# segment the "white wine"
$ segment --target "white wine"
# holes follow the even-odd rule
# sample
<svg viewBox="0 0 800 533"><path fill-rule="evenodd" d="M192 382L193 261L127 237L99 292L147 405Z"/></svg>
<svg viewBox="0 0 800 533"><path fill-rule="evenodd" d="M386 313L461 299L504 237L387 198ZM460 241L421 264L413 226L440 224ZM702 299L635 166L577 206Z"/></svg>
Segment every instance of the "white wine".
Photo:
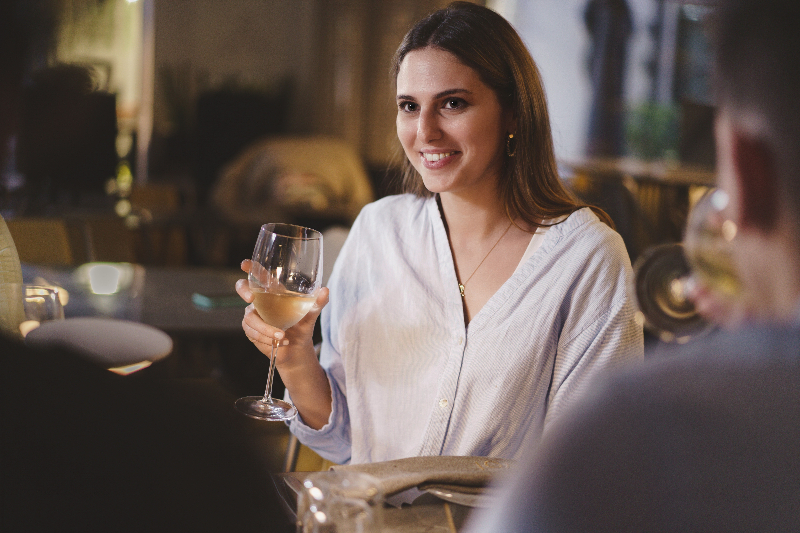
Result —
<svg viewBox="0 0 800 533"><path fill-rule="evenodd" d="M713 291L724 297L731 298L736 298L742 290L741 281L733 265L733 260L725 250L713 248L712 242L707 247L699 246L689 254L689 260L699 280Z"/></svg>
<svg viewBox="0 0 800 533"><path fill-rule="evenodd" d="M293 292L273 293L251 288L255 298L253 303L259 315L266 323L283 330L290 328L306 315L316 301L316 296Z"/></svg>

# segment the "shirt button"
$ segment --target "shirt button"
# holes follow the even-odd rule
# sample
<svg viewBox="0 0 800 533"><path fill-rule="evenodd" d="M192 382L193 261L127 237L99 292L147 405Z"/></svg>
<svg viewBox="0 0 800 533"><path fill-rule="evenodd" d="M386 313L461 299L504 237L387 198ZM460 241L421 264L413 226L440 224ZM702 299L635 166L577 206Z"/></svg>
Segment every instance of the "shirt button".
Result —
<svg viewBox="0 0 800 533"><path fill-rule="evenodd" d="M463 342L463 338L459 337L458 340L458 345L461 345Z"/></svg>
<svg viewBox="0 0 800 533"><path fill-rule="evenodd" d="M446 408L448 404L448 403L447 399L440 399L439 404L440 407L442 408Z"/></svg>

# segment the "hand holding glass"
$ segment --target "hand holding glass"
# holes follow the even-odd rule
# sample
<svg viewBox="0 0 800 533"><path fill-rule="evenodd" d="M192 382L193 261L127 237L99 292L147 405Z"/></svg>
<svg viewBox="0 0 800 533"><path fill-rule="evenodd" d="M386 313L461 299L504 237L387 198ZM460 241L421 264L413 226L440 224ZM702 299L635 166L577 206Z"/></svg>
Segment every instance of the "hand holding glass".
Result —
<svg viewBox="0 0 800 533"><path fill-rule="evenodd" d="M708 318L699 314L692 299L697 293L697 287L702 285L711 296L733 314L741 291L741 284L732 259L734 241L737 231L736 224L725 215L729 197L723 190L711 189L698 200L689 214L683 243L662 244L647 251L634 264L635 284L635 294L639 308L644 316L646 326L657 334L662 340L684 342L711 329ZM721 318L713 317L715 323Z"/></svg>
<svg viewBox="0 0 800 533"><path fill-rule="evenodd" d="M287 224L272 224L262 225L253 254L248 280L250 290L254 296L253 305L263 321L272 326L284 330L291 328L305 316L314 304L322 282L322 235L313 229ZM278 421L292 419L298 413L292 404L271 397L278 343L273 341L268 380L264 396L250 396L236 400L236 408L246 415L257 419Z"/></svg>

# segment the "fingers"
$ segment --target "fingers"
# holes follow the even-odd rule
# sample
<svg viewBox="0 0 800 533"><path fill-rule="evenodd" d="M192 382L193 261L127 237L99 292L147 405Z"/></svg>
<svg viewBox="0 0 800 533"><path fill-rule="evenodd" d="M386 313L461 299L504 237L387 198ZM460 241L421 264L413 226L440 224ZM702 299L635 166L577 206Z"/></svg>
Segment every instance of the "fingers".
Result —
<svg viewBox="0 0 800 533"><path fill-rule="evenodd" d="M719 326L726 328L734 328L743 320L744 316L743 307L737 302L718 294L697 279L693 279L693 283L688 288L687 292L689 298L694 305L697 312L707 320Z"/></svg>
<svg viewBox="0 0 800 533"><path fill-rule="evenodd" d="M239 295L245 302L250 303L254 300L254 296L250 290L248 282L246 279L238 279L235 285L236 290Z"/></svg>
<svg viewBox="0 0 800 533"><path fill-rule="evenodd" d="M314 325L322 310L329 300L329 292L327 288L323 288L318 295L313 307L299 323L285 332L268 324L261 319L252 303L246 308L242 324L243 331L249 340L263 353L269 356L271 353L273 342L279 342L281 347L290 344L290 337L293 344L298 343L310 342ZM247 280L238 280L237 285L237 292L247 301L252 301L252 294L249 290Z"/></svg>
<svg viewBox="0 0 800 533"><path fill-rule="evenodd" d="M249 273L251 266L252 261L250 259L247 259L243 260L240 266L243 272Z"/></svg>
<svg viewBox="0 0 800 533"><path fill-rule="evenodd" d="M288 344L288 341L284 339L285 333L281 330L271 326L263 321L258 314L252 304L245 309L245 314L242 322L242 326L245 333L249 340L261 348L262 346L269 350L274 342L281 342L281 345Z"/></svg>

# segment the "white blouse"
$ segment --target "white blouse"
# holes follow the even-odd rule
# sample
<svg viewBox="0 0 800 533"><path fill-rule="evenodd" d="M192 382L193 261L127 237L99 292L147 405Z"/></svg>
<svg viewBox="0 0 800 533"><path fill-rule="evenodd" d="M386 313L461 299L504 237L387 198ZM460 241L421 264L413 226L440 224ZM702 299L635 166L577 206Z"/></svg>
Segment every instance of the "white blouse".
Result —
<svg viewBox="0 0 800 533"><path fill-rule="evenodd" d="M311 429L298 416L289 426L302 442L336 463L361 463L424 455L473 455L514 458L527 438L539 439L545 426L606 369L643 358L643 335L629 290L632 269L622 239L587 208L577 211L530 242L531 254L465 327L462 303L447 234L435 199L401 195L384 198L365 207L355 222L337 260L329 282L330 302L322 312L323 342L320 359L330 381L334 406L328 423L319 430Z"/></svg>

